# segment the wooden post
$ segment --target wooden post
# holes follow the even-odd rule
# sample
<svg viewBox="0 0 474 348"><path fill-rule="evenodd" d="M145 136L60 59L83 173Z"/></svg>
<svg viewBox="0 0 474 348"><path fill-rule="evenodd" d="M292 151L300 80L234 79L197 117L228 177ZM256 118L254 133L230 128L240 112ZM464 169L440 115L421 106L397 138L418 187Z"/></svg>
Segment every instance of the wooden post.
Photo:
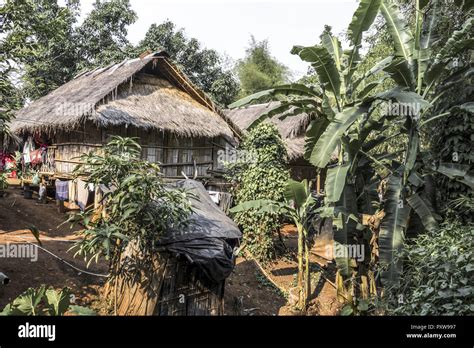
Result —
<svg viewBox="0 0 474 348"><path fill-rule="evenodd" d="M317 195L320 195L320 173L318 173L317 176Z"/></svg>
<svg viewBox="0 0 474 348"><path fill-rule="evenodd" d="M65 212L64 201L60 200L58 200L56 201L58 208L58 212L62 214L63 213Z"/></svg>

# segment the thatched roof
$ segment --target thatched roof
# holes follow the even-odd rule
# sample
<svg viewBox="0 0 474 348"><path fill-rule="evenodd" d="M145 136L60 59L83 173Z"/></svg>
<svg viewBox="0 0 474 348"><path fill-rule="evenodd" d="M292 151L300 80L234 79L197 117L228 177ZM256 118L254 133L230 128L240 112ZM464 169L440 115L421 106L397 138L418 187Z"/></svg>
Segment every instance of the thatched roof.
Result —
<svg viewBox="0 0 474 348"><path fill-rule="evenodd" d="M295 159L303 156L304 152L304 134L310 120L310 116L307 114L300 114L300 115L288 117L283 119L278 118L282 115L276 115L264 122L272 122L278 129L286 145L290 159ZM280 104L277 102L268 102L270 103L252 105L245 107L227 110L224 110L225 115L229 118L231 122L237 126L241 132L245 133L248 127L262 114L271 110Z"/></svg>
<svg viewBox="0 0 474 348"><path fill-rule="evenodd" d="M166 130L182 136L203 136L207 137L222 136L233 137L232 126L208 97L191 83L187 77L171 62L165 52L157 52L141 58L126 60L120 63L79 74L72 80L17 112L11 126L11 130L16 133L27 132L38 130L50 132L72 129L86 120L91 120L100 126L125 125Z"/></svg>

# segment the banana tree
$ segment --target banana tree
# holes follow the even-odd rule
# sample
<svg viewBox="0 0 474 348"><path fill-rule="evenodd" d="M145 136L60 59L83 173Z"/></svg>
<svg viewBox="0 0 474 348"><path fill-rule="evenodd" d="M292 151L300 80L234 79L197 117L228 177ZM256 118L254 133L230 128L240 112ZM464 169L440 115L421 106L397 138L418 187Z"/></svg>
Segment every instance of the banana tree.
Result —
<svg viewBox="0 0 474 348"><path fill-rule="evenodd" d="M310 227L314 214L312 214L316 207L316 201L312 195L310 185L306 180L299 182L293 180L289 180L285 189L285 202L281 202L263 199L244 202L231 209L230 212L233 214L249 210L253 210L259 213L276 213L287 216L292 219L297 228L298 234L298 267L297 282L299 293L298 308L302 310L306 308L311 291L310 267L309 252L311 246L311 242L309 234Z"/></svg>
<svg viewBox="0 0 474 348"><path fill-rule="evenodd" d="M334 218L343 220L335 224L335 241L347 247L360 232L362 219L353 224L348 216L375 213L370 204L362 204L362 197L373 197L376 186L371 168L382 169L387 175L382 208L385 213L378 232L379 261L386 267L380 277L383 285L396 285L401 271L401 265L396 256L402 246L412 208L428 229L436 227L436 216L429 205L419 193L424 183L420 164L416 162L420 152L420 131L433 120L450 115L450 110L439 115L429 115L433 105L438 98L435 88L445 74L454 58L473 45L472 32L473 18L468 19L461 29L455 32L440 50L434 51L436 21L439 8L443 3L439 0L417 0L414 31L395 3L389 0L361 0L348 29L350 48L343 51L339 40L327 31L322 35L320 44L308 47L294 46L291 52L312 65L321 83L319 87L294 84L276 87L247 97L230 106L237 107L270 95L282 100L278 107L262 115L255 123L278 114L287 117L307 112L313 116L306 133L305 156L312 164L321 169L332 166L328 171L325 186L327 206L340 208ZM361 61L360 50L364 32L368 30L379 13L383 16L393 47L393 54L386 57L364 72L358 70ZM401 158L387 158L385 154L377 153L377 146L396 136L401 136L406 140ZM347 257L337 259L340 274L347 279L350 275L349 264L351 260ZM377 93L377 88L386 79L391 80L392 88ZM398 131L387 136L386 131L389 125L398 125ZM337 163L332 162L336 150L338 155ZM396 113L393 109L394 105L399 107Z"/></svg>

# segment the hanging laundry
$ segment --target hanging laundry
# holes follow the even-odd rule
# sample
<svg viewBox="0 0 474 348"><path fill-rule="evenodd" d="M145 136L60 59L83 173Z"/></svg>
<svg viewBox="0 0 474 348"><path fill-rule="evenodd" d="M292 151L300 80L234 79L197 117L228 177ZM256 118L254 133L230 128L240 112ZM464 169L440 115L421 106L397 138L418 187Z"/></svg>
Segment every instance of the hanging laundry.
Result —
<svg viewBox="0 0 474 348"><path fill-rule="evenodd" d="M29 164L31 161L30 153L34 150L34 146L32 137L30 136L29 136L26 141L23 148L23 159L25 164Z"/></svg>
<svg viewBox="0 0 474 348"><path fill-rule="evenodd" d="M32 165L34 165L41 164L42 162L42 151L43 150L39 149L30 152L30 160Z"/></svg>
<svg viewBox="0 0 474 348"><path fill-rule="evenodd" d="M89 200L90 193L89 184L81 179L77 179L77 201L79 206L82 211L84 211L88 204Z"/></svg>
<svg viewBox="0 0 474 348"><path fill-rule="evenodd" d="M67 201L69 198L69 182L67 181L63 181L57 180L55 181L56 193L56 199L62 201Z"/></svg>
<svg viewBox="0 0 474 348"><path fill-rule="evenodd" d="M80 207L77 203L78 197L77 193L78 185L77 179L69 182L69 195L68 208L72 210L75 210L80 208Z"/></svg>

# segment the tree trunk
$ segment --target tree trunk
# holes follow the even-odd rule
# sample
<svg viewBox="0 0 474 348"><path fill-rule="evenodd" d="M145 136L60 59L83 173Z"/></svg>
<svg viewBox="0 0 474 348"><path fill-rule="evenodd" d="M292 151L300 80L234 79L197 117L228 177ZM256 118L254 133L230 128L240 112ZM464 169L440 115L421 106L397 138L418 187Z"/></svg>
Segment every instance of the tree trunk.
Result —
<svg viewBox="0 0 474 348"><path fill-rule="evenodd" d="M304 269L303 264L304 242L303 229L302 225L298 224L297 226L298 234L298 274L297 281L298 279L299 297L299 305L300 309L303 309L304 303L304 298L303 279L303 275Z"/></svg>

